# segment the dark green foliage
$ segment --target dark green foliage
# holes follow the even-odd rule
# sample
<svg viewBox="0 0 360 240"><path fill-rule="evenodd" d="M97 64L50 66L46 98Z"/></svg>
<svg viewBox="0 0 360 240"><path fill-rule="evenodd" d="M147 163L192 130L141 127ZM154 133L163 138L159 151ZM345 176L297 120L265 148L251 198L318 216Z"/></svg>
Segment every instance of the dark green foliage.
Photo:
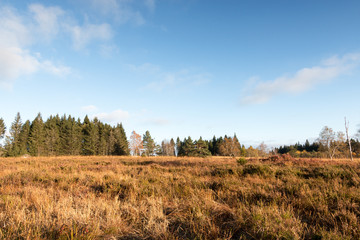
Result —
<svg viewBox="0 0 360 240"><path fill-rule="evenodd" d="M154 140L151 136L149 131L146 131L144 135L143 136L143 145L145 149L145 154L146 156L150 156L154 155L156 145Z"/></svg>
<svg viewBox="0 0 360 240"><path fill-rule="evenodd" d="M2 139L3 138L5 134L6 128L4 121L1 117L0 119L0 139Z"/></svg>
<svg viewBox="0 0 360 240"><path fill-rule="evenodd" d="M247 161L244 157L240 157L242 158L237 159L237 163L240 165L244 165L248 162Z"/></svg>
<svg viewBox="0 0 360 240"><path fill-rule="evenodd" d="M20 141L19 145L20 149L19 154L22 155L29 154L29 140L30 130L31 124L29 120L27 120L23 125L21 129L21 131L19 137L19 141Z"/></svg>
<svg viewBox="0 0 360 240"><path fill-rule="evenodd" d="M98 132L97 125L97 121L90 121L88 117L89 116L85 116L84 121L82 128L83 139L82 144L82 149L83 155L95 155L97 151Z"/></svg>
<svg viewBox="0 0 360 240"><path fill-rule="evenodd" d="M293 155L294 152L298 151L302 152L305 151L308 153L315 153L319 151L320 145L318 142L313 142L311 145L310 143L307 139L304 144L297 143L293 145L287 146L288 145L281 146L277 149L275 150L280 154L285 154L289 153L289 154ZM316 157L315 155L314 157Z"/></svg>
<svg viewBox="0 0 360 240"><path fill-rule="evenodd" d="M129 144L127 140L125 131L122 125L123 124L118 124L113 131L114 143L114 150L113 155L129 155L130 153L129 148Z"/></svg>
<svg viewBox="0 0 360 240"><path fill-rule="evenodd" d="M190 136L189 138L185 138L183 142L177 143L177 146L179 143L180 147L178 149L178 155L180 156L199 157L204 157L211 156L211 152L209 151L209 147L207 143L200 137L201 138L197 141L193 142L193 141Z"/></svg>
<svg viewBox="0 0 360 240"><path fill-rule="evenodd" d="M60 118L59 115L51 116L44 123L40 113L37 116L31 123L28 120L22 125L20 114L18 113L10 129L10 136L7 136L4 148L0 153L6 156L18 156L28 154L35 156L48 156L71 155L129 155L129 147L125 131L121 123L114 127L103 123L95 118L92 122L86 115L83 124L80 119L76 120L73 117L64 115ZM2 122L0 118L0 126Z"/></svg>
<svg viewBox="0 0 360 240"><path fill-rule="evenodd" d="M46 121L44 125L45 139L45 151L48 155L53 156L57 154L59 150L60 140L60 135L58 125L59 120L60 122L59 116L54 117L50 116L48 120Z"/></svg>
<svg viewBox="0 0 360 240"><path fill-rule="evenodd" d="M45 155L45 137L44 124L40 112L31 124L29 136L29 153L33 156L38 156Z"/></svg>
<svg viewBox="0 0 360 240"><path fill-rule="evenodd" d="M59 124L58 122L60 141L60 145L58 155L78 155L82 153L81 151L82 135L82 125L80 120L77 121L69 115L67 118L65 114L60 120Z"/></svg>
<svg viewBox="0 0 360 240"><path fill-rule="evenodd" d="M195 147L193 154L193 156L200 157L204 157L211 156L211 152L209 150L208 145L205 141L204 142L200 136L200 139L194 143Z"/></svg>
<svg viewBox="0 0 360 240"><path fill-rule="evenodd" d="M21 149L20 144L21 146L20 138L20 134L22 126L21 118L19 113L18 112L15 118L15 119L10 128L10 136L7 136L6 139L5 148L6 156L17 156L21 154Z"/></svg>

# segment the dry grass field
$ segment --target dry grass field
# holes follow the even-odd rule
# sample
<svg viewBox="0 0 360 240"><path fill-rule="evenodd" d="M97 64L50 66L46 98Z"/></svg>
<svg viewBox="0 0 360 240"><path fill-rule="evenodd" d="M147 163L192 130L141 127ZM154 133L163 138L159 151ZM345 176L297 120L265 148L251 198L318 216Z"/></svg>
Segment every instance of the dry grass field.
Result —
<svg viewBox="0 0 360 240"><path fill-rule="evenodd" d="M341 161L315 160L267 161L250 160L240 162L231 158L182 158L160 157L147 158L115 157L72 157L14 158L0 158L0 239L7 239L360 239L360 161Z"/></svg>

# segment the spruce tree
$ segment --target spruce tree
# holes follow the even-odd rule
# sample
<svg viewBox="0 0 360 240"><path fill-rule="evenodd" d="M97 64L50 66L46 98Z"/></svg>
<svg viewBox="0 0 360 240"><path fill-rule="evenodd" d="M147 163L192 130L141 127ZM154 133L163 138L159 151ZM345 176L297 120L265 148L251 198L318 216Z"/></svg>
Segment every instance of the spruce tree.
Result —
<svg viewBox="0 0 360 240"><path fill-rule="evenodd" d="M39 156L44 155L45 143L45 141L44 124L40 112L31 124L30 128L29 141L29 151L32 156Z"/></svg>
<svg viewBox="0 0 360 240"><path fill-rule="evenodd" d="M1 117L0 120L0 141L4 136L6 131L6 127L3 119Z"/></svg>
<svg viewBox="0 0 360 240"><path fill-rule="evenodd" d="M107 155L107 142L109 134L109 133L106 128L106 125L101 122L99 122L98 126L97 124L98 130L98 135L99 133L98 140L97 155Z"/></svg>
<svg viewBox="0 0 360 240"><path fill-rule="evenodd" d="M19 139L20 143L19 142L20 151L20 155L30 154L29 153L29 144L30 128L31 124L29 120L27 120L22 126L22 128L19 135Z"/></svg>
<svg viewBox="0 0 360 240"><path fill-rule="evenodd" d="M64 155L80 155L82 151L81 152L82 144L82 126L80 118L76 121L74 117L64 115L60 120L59 124L60 128L59 135L60 135L60 139L59 154Z"/></svg>
<svg viewBox="0 0 360 240"><path fill-rule="evenodd" d="M82 147L83 155L95 155L96 153L96 145L98 136L96 127L95 126L93 122L89 120L88 116L86 115L84 119L82 130L83 136L83 143Z"/></svg>
<svg viewBox="0 0 360 240"><path fill-rule="evenodd" d="M58 154L60 145L60 131L59 127L57 123L57 119L56 117L50 116L47 120L44 125L45 133L45 149L46 155L48 155L53 156Z"/></svg>
<svg viewBox="0 0 360 240"><path fill-rule="evenodd" d="M6 130L6 127L3 119L1 117L0 120L0 140L4 138ZM0 156L2 156L3 152L3 148L1 143L0 145Z"/></svg>
<svg viewBox="0 0 360 240"><path fill-rule="evenodd" d="M175 148L175 155L178 156L179 156L179 154L181 151L182 144L180 139L178 136L176 141Z"/></svg>
<svg viewBox="0 0 360 240"><path fill-rule="evenodd" d="M193 141L190 136L187 139L185 138L183 143L181 147L181 151L178 153L182 156L195 156L195 146Z"/></svg>
<svg viewBox="0 0 360 240"><path fill-rule="evenodd" d="M200 138L195 144L195 149L193 151L192 155L198 157L204 157L211 156L211 152L209 150L208 146L204 140L203 141L201 136Z"/></svg>
<svg viewBox="0 0 360 240"><path fill-rule="evenodd" d="M113 154L116 155L129 155L130 151L129 148L129 144L127 140L125 131L121 123L119 125L118 123L113 132L114 132L114 140L115 138L114 150Z"/></svg>
<svg viewBox="0 0 360 240"><path fill-rule="evenodd" d="M145 155L148 156L154 155L154 153L156 145L154 139L152 139L152 138L149 131L146 131L144 135L143 136L143 145L145 149Z"/></svg>
<svg viewBox="0 0 360 240"><path fill-rule="evenodd" d="M6 137L5 150L5 155L8 156L19 156L20 154L20 141L19 137L22 127L21 117L19 112L18 112L11 126L9 132L10 134L11 135Z"/></svg>

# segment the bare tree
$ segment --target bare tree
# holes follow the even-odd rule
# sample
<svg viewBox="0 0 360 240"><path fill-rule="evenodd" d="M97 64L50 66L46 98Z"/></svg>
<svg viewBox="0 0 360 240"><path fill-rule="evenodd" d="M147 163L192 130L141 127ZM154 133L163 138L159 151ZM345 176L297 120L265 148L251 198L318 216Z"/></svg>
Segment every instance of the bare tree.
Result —
<svg viewBox="0 0 360 240"><path fill-rule="evenodd" d="M346 136L349 148L350 156L352 161L353 161L352 150L351 143L348 132L349 124L350 123L346 120L346 116L345 118L345 128Z"/></svg>
<svg viewBox="0 0 360 240"><path fill-rule="evenodd" d="M338 150L344 142L344 133L340 132L335 133L332 128L325 126L322 130L319 135L319 139L318 140L325 149L325 150L330 158L332 160Z"/></svg>
<svg viewBox="0 0 360 240"><path fill-rule="evenodd" d="M259 150L259 155L260 153L261 157L265 157L268 152L268 148L266 144L263 142L261 142L257 149Z"/></svg>
<svg viewBox="0 0 360 240"><path fill-rule="evenodd" d="M131 136L130 137L130 148L132 155L137 156L141 154L141 150L143 149L143 142L141 136L134 131L133 131Z"/></svg>

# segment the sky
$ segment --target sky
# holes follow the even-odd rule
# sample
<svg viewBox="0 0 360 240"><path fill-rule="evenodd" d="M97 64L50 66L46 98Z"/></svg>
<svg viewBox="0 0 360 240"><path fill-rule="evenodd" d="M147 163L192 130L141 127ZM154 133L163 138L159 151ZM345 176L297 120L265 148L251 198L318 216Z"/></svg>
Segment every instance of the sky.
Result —
<svg viewBox="0 0 360 240"><path fill-rule="evenodd" d="M360 30L360 1L308 0L132 0L54 0L40 1L0 0L0 117L4 119L8 129L19 111L23 122L34 119L40 111L44 119L52 115L65 114L82 119L87 115L113 125L122 122L129 138L133 130L143 135L147 129L159 144L164 139L190 136L194 139L236 134L242 144L255 146L264 141L269 147L315 140L324 126L328 126L337 131L344 131L344 116L349 120L351 137L360 127Z"/></svg>

